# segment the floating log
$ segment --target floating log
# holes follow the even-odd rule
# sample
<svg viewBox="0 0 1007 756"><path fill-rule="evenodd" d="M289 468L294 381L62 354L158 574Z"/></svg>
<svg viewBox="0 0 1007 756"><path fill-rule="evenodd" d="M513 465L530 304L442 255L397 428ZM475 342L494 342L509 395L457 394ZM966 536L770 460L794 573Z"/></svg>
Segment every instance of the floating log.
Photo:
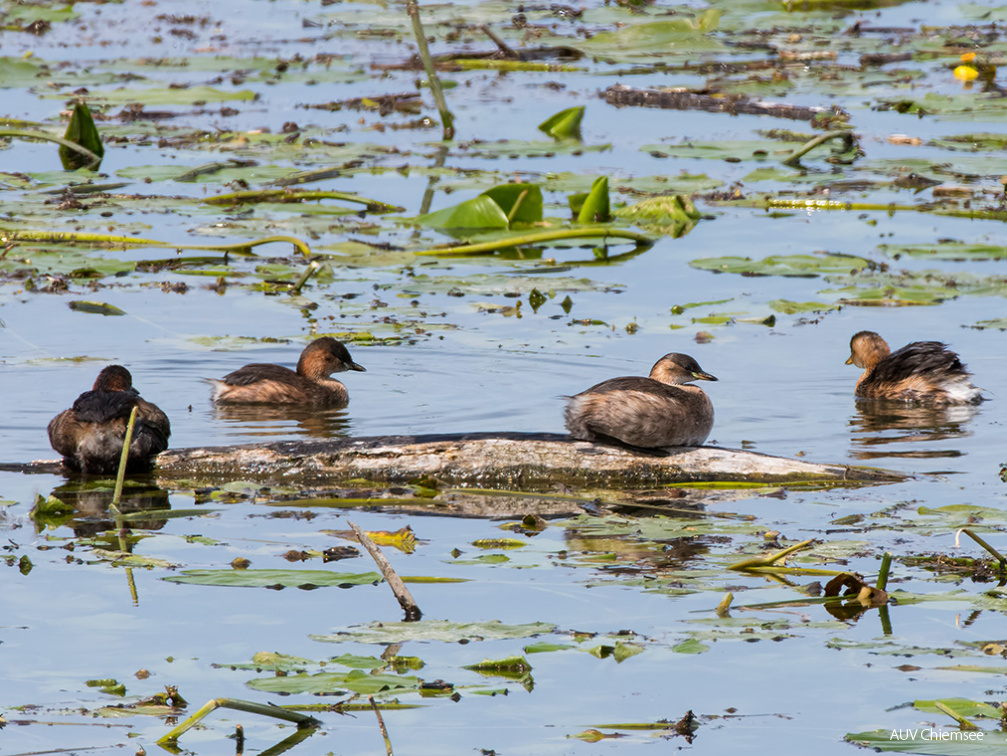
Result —
<svg viewBox="0 0 1007 756"><path fill-rule="evenodd" d="M907 477L894 472L867 467L819 464L745 451L708 446L652 453L580 441L558 434L481 433L477 434L368 437L170 450L157 457L155 473L163 485L171 487L172 481L241 479L303 486L360 480L400 485L427 475L449 485L530 491L553 490L558 485L607 489L640 488L679 483L799 484L848 485L897 482Z"/></svg>

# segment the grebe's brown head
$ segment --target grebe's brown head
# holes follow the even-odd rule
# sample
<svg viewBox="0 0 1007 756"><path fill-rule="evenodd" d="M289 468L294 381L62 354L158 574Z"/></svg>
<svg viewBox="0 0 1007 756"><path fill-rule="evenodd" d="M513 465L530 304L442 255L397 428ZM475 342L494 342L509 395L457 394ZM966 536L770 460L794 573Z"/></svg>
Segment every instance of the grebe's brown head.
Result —
<svg viewBox="0 0 1007 756"><path fill-rule="evenodd" d="M669 353L662 357L651 369L649 378L666 384L677 385L683 384L698 380L718 381L716 377L704 371L699 365L695 359L688 355L680 353Z"/></svg>
<svg viewBox="0 0 1007 756"><path fill-rule="evenodd" d="M850 344L850 357L846 360L846 364L851 364L866 370L871 370L882 360L890 355L890 348L883 338L875 332L869 331L862 331L852 336Z"/></svg>
<svg viewBox="0 0 1007 756"><path fill-rule="evenodd" d="M344 345L332 337L322 337L315 340L304 349L297 364L297 373L311 380L320 380L326 378L333 373L351 370L365 372L365 368L355 363Z"/></svg>
<svg viewBox="0 0 1007 756"><path fill-rule="evenodd" d="M132 385L131 374L125 367L118 365L110 365L101 370L93 385L93 390L110 392L119 391L129 391L133 389Z"/></svg>

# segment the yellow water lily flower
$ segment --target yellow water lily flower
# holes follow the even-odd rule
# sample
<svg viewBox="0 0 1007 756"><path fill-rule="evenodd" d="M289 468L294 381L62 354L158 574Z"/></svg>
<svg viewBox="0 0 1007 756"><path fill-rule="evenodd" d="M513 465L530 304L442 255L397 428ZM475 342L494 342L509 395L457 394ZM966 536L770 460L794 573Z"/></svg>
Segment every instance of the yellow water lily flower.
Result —
<svg viewBox="0 0 1007 756"><path fill-rule="evenodd" d="M962 65L955 68L953 73L955 78L964 82L971 82L979 76L977 69L966 65Z"/></svg>

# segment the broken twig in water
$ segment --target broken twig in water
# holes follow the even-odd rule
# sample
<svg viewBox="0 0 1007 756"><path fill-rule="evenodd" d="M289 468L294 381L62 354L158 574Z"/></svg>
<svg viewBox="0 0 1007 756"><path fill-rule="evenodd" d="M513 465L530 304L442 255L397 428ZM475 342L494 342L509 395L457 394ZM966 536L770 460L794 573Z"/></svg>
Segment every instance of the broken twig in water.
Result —
<svg viewBox="0 0 1007 756"><path fill-rule="evenodd" d="M300 294L303 287L310 278L320 266L317 262L311 261L296 283L291 288L289 293L293 295Z"/></svg>
<svg viewBox="0 0 1007 756"><path fill-rule="evenodd" d="M815 543L816 539L808 539L769 555L749 558L728 566L729 570L755 570L768 568L779 569L783 567L783 563L787 557L798 551L808 548ZM834 571L829 571L830 574L841 574Z"/></svg>
<svg viewBox="0 0 1007 756"><path fill-rule="evenodd" d="M368 696L369 702L376 716L380 731L384 740L387 756L393 756L393 751L390 739L382 716L373 696Z"/></svg>
<svg viewBox="0 0 1007 756"><path fill-rule="evenodd" d="M986 550L997 559L1002 570L1007 562L1003 555L991 545L971 530L967 528L962 528L956 534L955 548L960 548L960 535L963 533L967 535Z"/></svg>
<svg viewBox="0 0 1007 756"><path fill-rule="evenodd" d="M405 613L405 621L410 622L419 620L423 614L403 582L379 548L361 528L351 521L347 522L359 540L374 560L399 603Z"/></svg>
<svg viewBox="0 0 1007 756"><path fill-rule="evenodd" d="M842 148L840 152L849 152L855 150L857 146L856 138L851 132L842 130L837 130L821 134L816 136L807 142L795 152L781 161L785 165L793 167L800 167L800 159L818 146L830 140L841 140L843 144Z"/></svg>
<svg viewBox="0 0 1007 756"><path fill-rule="evenodd" d="M510 59L515 60L519 60L521 56L508 46L499 36L495 34L489 26L484 24L479 29L484 33L496 44L500 51Z"/></svg>

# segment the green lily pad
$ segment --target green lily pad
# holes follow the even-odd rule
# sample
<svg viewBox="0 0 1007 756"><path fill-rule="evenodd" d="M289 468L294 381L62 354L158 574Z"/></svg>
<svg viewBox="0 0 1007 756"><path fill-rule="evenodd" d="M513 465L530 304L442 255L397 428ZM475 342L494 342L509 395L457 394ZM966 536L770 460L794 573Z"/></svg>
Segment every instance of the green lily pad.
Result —
<svg viewBox="0 0 1007 756"><path fill-rule="evenodd" d="M586 106L576 106L559 112L550 117L538 126L539 130L557 139L573 139L577 140L581 139L580 128Z"/></svg>
<svg viewBox="0 0 1007 756"><path fill-rule="evenodd" d="M258 96L253 90L225 90L208 86L195 86L191 87L135 89L127 88L95 91L86 96L86 100L122 105L133 103L142 103L146 105L181 105L190 106L208 102L244 101L248 102L256 100ZM43 97L62 97L62 95L43 95Z"/></svg>
<svg viewBox="0 0 1007 756"><path fill-rule="evenodd" d="M542 221L543 217L543 201L542 190L538 185L523 183L508 183L494 187L484 192L481 196L490 198L499 206L511 225L516 224L530 224Z"/></svg>
<svg viewBox="0 0 1007 756"><path fill-rule="evenodd" d="M415 222L432 228L455 229L506 229L510 227L507 216L500 207L491 197L483 195L474 198L453 206L437 211L416 217Z"/></svg>
<svg viewBox="0 0 1007 756"><path fill-rule="evenodd" d="M452 643L463 641L474 641L527 638L554 633L555 625L542 622L529 623L520 625L506 625L496 620L474 623L456 623L440 620L424 620L419 622L379 623L351 628L331 635L311 635L312 639L325 642L390 643L399 643L409 641L436 641Z"/></svg>
<svg viewBox="0 0 1007 756"><path fill-rule="evenodd" d="M252 679L246 685L255 690L272 693L322 695L348 691L363 695L374 695L384 693L396 693L419 689L421 682L419 678L386 673L372 674L360 669L354 669L344 674L328 672L313 674L301 674Z"/></svg>
<svg viewBox="0 0 1007 756"><path fill-rule="evenodd" d="M645 144L639 149L657 158L706 159L727 160L731 162L752 161L781 161L796 151L797 147L793 145L782 145L778 142L767 140L725 140L712 142L692 139L673 144ZM778 174L782 177L793 176L793 171L789 169Z"/></svg>
<svg viewBox="0 0 1007 756"><path fill-rule="evenodd" d="M692 18L676 18L671 20L653 21L631 24L619 30L599 32L589 39L578 43L577 47L585 53L619 59L635 58L660 53L667 55L689 55L723 49L724 44L708 35L719 26L721 12L716 9L709 9Z"/></svg>
<svg viewBox="0 0 1007 756"><path fill-rule="evenodd" d="M794 314L814 312L826 312L837 308L839 305L814 301L808 302L798 302L782 299L776 299L769 302L769 307L775 311L785 314Z"/></svg>
<svg viewBox="0 0 1007 756"><path fill-rule="evenodd" d="M346 587L378 583L382 579L380 573L341 573L319 570L248 569L244 570L187 570L179 574L163 578L169 582L213 586L242 587L289 587L304 588L327 587Z"/></svg>
<svg viewBox="0 0 1007 756"><path fill-rule="evenodd" d="M975 731L959 731L957 727L932 728L928 726L914 726L847 734L844 739L850 743L879 752L891 752L921 754L936 756L977 756L981 754L1001 754L1007 746L1007 733L987 730Z"/></svg>
<svg viewBox="0 0 1007 756"><path fill-rule="evenodd" d="M528 661L522 656L513 656L494 660L486 659L473 665L465 665L461 668L486 673L523 674L531 671L532 667Z"/></svg>
<svg viewBox="0 0 1007 756"><path fill-rule="evenodd" d="M984 702L978 702L961 698L949 698L934 700L916 700L913 704L915 709L933 714L942 714L941 709L935 704L940 703L951 709L960 716L968 718L981 717L996 719L1000 719L1002 713L1001 709Z"/></svg>
<svg viewBox="0 0 1007 756"><path fill-rule="evenodd" d="M873 263L865 259L853 256L826 253L818 255L804 255L772 256L757 260L745 257L731 256L697 259L690 262L691 266L699 269L722 273L731 273L754 276L816 277L832 273L846 273L863 270L872 267Z"/></svg>
<svg viewBox="0 0 1007 756"><path fill-rule="evenodd" d="M39 78L43 73L43 63L39 60L22 57L0 57L0 89L11 89L29 87L39 83Z"/></svg>
<svg viewBox="0 0 1007 756"><path fill-rule="evenodd" d="M882 245L878 248L887 255L897 257L901 255L908 255L915 258L956 261L983 260L998 260L1007 258L1007 248L1000 245L967 243L947 240L943 240L931 245Z"/></svg>
<svg viewBox="0 0 1007 756"><path fill-rule="evenodd" d="M90 151L100 159L104 154L104 146L89 109L85 104L77 102L74 108L64 139L79 145ZM60 160L65 170L72 171L85 166L92 170L97 170L101 162L94 164L85 156L65 146L61 145L59 149Z"/></svg>
<svg viewBox="0 0 1007 756"><path fill-rule="evenodd" d="M73 310L93 314L99 314L107 316L121 316L127 314L121 309L108 303L82 300L70 300L67 305Z"/></svg>
<svg viewBox="0 0 1007 756"><path fill-rule="evenodd" d="M592 183L591 190L586 194L577 194L569 196L569 202L571 209L576 215L576 222L586 224L608 222L611 218L608 181L607 177L602 176L595 179Z"/></svg>
<svg viewBox="0 0 1007 756"><path fill-rule="evenodd" d="M618 663L644 652L645 648L641 644L626 643L618 641L613 645L609 645L605 644L588 649L588 653L598 658L603 659L611 657Z"/></svg>
<svg viewBox="0 0 1007 756"><path fill-rule="evenodd" d="M672 647L672 650L677 653L692 654L696 654L703 653L709 650L709 646L694 638L691 638L680 643Z"/></svg>

